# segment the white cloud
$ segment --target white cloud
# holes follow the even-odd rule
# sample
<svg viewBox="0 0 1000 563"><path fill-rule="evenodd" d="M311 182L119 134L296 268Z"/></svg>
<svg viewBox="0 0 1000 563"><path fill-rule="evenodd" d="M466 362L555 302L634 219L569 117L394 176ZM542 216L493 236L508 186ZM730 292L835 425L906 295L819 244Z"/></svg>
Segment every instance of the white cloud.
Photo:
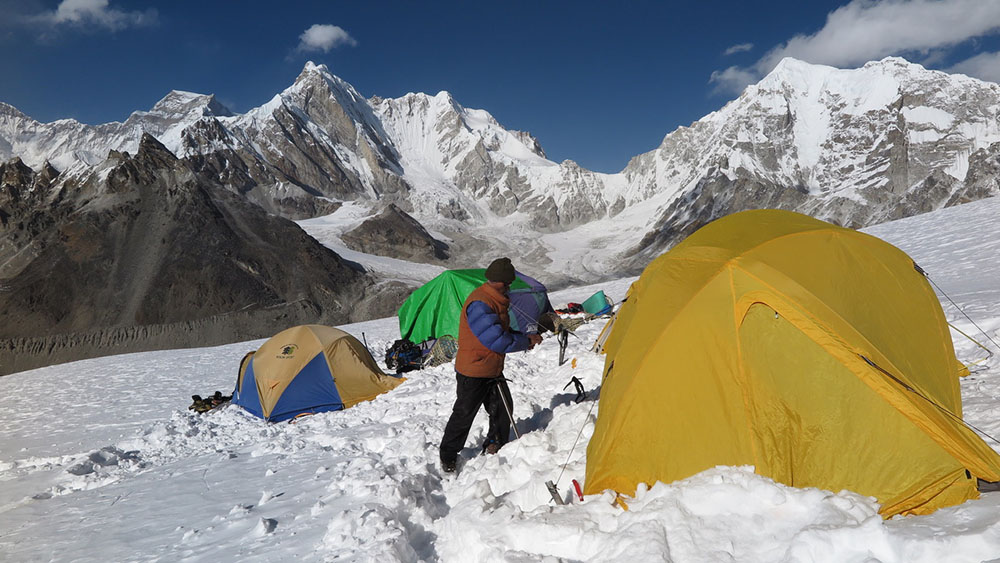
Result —
<svg viewBox="0 0 1000 563"><path fill-rule="evenodd" d="M887 56L908 53L926 54L936 49L951 47L971 39L994 33L1000 26L1000 0L853 0L830 13L822 29L812 34L799 34L770 50L754 64L747 67L734 67L713 73L710 83L716 84L716 91L726 90L736 93L765 75L784 57L792 57L814 63L842 67L852 67ZM732 77L740 77L746 81L741 84Z"/></svg>
<svg viewBox="0 0 1000 563"><path fill-rule="evenodd" d="M314 24L306 30L300 36L299 51L322 51L327 54L331 49L344 45L355 46L357 43L345 30L338 26L325 24Z"/></svg>
<svg viewBox="0 0 1000 563"><path fill-rule="evenodd" d="M960 73L984 80L1000 83L1000 52L994 52L992 53L982 53L958 63L946 70L951 73Z"/></svg>
<svg viewBox="0 0 1000 563"><path fill-rule="evenodd" d="M732 66L722 71L713 71L710 78L710 83L714 84L713 94L726 94L734 92L741 92L746 86L755 82L761 78L753 71L736 66Z"/></svg>
<svg viewBox="0 0 1000 563"><path fill-rule="evenodd" d="M724 55L728 56L737 53L749 51L753 49L753 43L743 43L734 45L728 48L724 51Z"/></svg>
<svg viewBox="0 0 1000 563"><path fill-rule="evenodd" d="M109 0L63 0L54 11L44 12L30 17L28 21L53 27L62 26L80 26L97 27L115 31L131 27L137 27L156 24L157 14L156 9L150 9L146 11L125 11L109 7Z"/></svg>

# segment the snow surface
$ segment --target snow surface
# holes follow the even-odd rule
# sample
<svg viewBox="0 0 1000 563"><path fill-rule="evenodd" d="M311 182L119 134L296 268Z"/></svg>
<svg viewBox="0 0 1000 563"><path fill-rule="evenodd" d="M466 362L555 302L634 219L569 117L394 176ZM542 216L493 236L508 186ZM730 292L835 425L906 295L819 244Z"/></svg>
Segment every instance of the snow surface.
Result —
<svg viewBox="0 0 1000 563"><path fill-rule="evenodd" d="M936 128L944 130L952 126L955 120L953 115L941 109L924 106L903 108L902 112L905 118L910 121L916 123L925 123L930 124Z"/></svg>
<svg viewBox="0 0 1000 563"><path fill-rule="evenodd" d="M420 286L444 271L444 267L413 262L358 252L350 249L341 241L341 235L355 228L370 217L370 209L355 202L346 202L332 214L316 218L303 220L297 222L307 233L345 259L363 265L366 271L377 275L380 279L407 282Z"/></svg>
<svg viewBox="0 0 1000 563"><path fill-rule="evenodd" d="M492 457L476 456L485 432L485 415L477 418L456 476L441 475L436 449L455 394L451 364L412 373L398 389L346 411L315 415L295 424L266 424L231 405L201 416L187 410L191 394L230 393L240 358L263 340L206 348L128 354L47 367L0 378L0 407L6 419L0 430L0 552L4 561L468 561L626 561L715 562L813 561L902 562L981 561L1000 558L1000 492L925 516L881 520L875 500L849 492L790 488L757 475L748 467L717 467L684 480L640 490L626 512L612 504L609 493L571 499L572 479L583 480L588 442L598 410L593 395L578 405L564 385L576 375L591 392L599 383L604 358L588 351L603 323L584 324L569 344L570 362L558 367L558 345L550 338L532 351L507 356L516 424L521 436ZM994 341L1000 328L999 198L992 198L867 229L907 251ZM1000 436L1000 357L994 355L961 382L966 420L994 436ZM395 317L342 327L367 341L377 356L399 335ZM554 292L554 305L583 300L599 288L620 300L632 279ZM993 345L942 296L947 317L970 336ZM969 364L986 356L980 347L955 333L958 357ZM568 505L555 506L543 484L555 480Z"/></svg>

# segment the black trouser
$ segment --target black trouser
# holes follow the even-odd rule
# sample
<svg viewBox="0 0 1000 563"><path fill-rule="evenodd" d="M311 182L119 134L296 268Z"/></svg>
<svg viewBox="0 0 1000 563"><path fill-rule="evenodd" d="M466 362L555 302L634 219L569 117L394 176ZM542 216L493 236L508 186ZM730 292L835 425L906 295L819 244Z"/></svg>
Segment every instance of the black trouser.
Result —
<svg viewBox="0 0 1000 563"><path fill-rule="evenodd" d="M486 443L495 442L501 447L508 442L512 420L508 414L507 408L513 409L511 396L505 379L501 376L493 378L482 378L470 377L457 373L457 396L452 413L446 426L440 448L440 458L444 461L454 461L465 444L473 422L481 406L485 406L489 419L489 426Z"/></svg>

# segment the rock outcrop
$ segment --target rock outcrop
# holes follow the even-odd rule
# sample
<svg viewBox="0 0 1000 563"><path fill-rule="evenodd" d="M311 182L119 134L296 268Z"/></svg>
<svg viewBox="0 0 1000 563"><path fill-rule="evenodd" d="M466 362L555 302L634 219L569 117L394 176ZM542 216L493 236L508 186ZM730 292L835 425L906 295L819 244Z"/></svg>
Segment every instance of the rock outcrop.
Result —
<svg viewBox="0 0 1000 563"><path fill-rule="evenodd" d="M115 154L86 177L61 183L56 191L45 191L49 171L35 174L18 162L6 163L0 173L4 183L0 207L7 218L2 227L0 255L0 336L11 355L0 355L0 373L10 372L13 365L24 366L32 354L62 360L141 349L213 344L267 336L291 325L311 322L338 324L369 317L358 314L386 313L398 304L372 297L376 282L309 236L296 224L268 213L192 169L151 136L145 134L135 155ZM377 303L361 306L366 298Z"/></svg>
<svg viewBox="0 0 1000 563"><path fill-rule="evenodd" d="M370 254L384 256L422 263L442 263L448 259L448 245L442 241L433 238L422 225L394 204L389 204L380 214L368 219L357 227L341 235L343 243L353 250Z"/></svg>

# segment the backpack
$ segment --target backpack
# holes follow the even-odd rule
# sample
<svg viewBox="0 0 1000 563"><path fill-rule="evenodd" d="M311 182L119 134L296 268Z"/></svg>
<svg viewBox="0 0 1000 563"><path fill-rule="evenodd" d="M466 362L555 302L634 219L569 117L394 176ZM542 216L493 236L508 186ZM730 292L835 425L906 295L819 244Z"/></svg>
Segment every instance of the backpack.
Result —
<svg viewBox="0 0 1000 563"><path fill-rule="evenodd" d="M422 349L429 343L428 351L425 355L424 364L427 367L435 367L451 361L454 359L457 353L457 342L456 338L450 335L444 335L437 339L430 339L421 344Z"/></svg>
<svg viewBox="0 0 1000 563"><path fill-rule="evenodd" d="M423 368L423 353L419 346L406 339L396 340L386 351L385 358L385 363L388 369L395 370L397 374L419 369Z"/></svg>
<svg viewBox="0 0 1000 563"><path fill-rule="evenodd" d="M573 314L585 312L583 305L579 303L569 302L565 308L556 310L556 313L563 314Z"/></svg>
<svg viewBox="0 0 1000 563"><path fill-rule="evenodd" d="M215 391L214 395L204 399L199 395L192 395L193 403L188 408L198 413L205 413L230 401L233 396L223 396L221 391Z"/></svg>

